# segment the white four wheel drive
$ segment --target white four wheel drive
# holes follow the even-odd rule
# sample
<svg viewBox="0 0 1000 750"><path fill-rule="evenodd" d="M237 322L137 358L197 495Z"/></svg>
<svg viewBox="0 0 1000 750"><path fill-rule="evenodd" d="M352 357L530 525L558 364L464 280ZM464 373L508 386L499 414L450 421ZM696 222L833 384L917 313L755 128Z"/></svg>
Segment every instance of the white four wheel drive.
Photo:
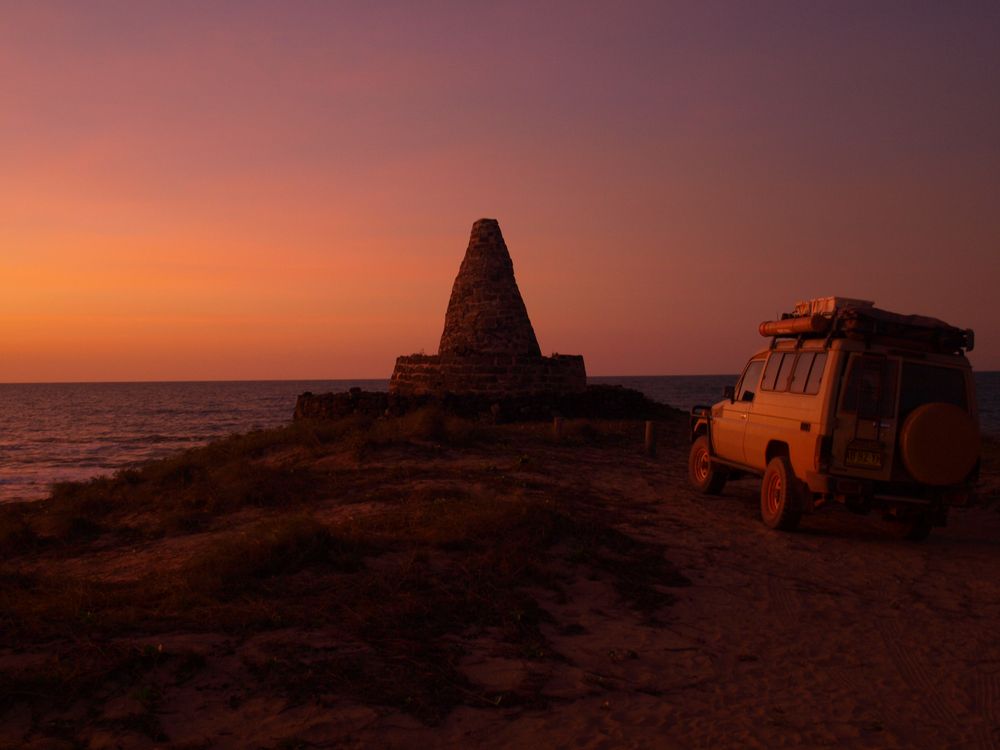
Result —
<svg viewBox="0 0 1000 750"><path fill-rule="evenodd" d="M762 476L760 510L763 522L774 529L793 530L802 516L833 500L858 513L877 510L903 524L907 538L924 539L934 525L945 524L949 506L969 503L979 471L980 438L972 369L964 353L974 348L973 333L924 316L902 315L875 308L873 302L828 296L797 304L791 313L760 325L759 331L771 344L751 357L735 387L727 388L722 402L692 409L689 477L694 487L707 494L719 494L727 481L748 474Z"/></svg>

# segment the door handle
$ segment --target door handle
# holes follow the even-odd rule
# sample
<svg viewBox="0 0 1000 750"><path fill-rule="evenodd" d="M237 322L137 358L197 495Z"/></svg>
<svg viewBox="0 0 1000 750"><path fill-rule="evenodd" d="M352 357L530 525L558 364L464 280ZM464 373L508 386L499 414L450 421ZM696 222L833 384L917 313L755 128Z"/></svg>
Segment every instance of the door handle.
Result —
<svg viewBox="0 0 1000 750"><path fill-rule="evenodd" d="M742 414L741 415L741 419L746 420L748 417L749 416L745 413L744 413Z"/></svg>

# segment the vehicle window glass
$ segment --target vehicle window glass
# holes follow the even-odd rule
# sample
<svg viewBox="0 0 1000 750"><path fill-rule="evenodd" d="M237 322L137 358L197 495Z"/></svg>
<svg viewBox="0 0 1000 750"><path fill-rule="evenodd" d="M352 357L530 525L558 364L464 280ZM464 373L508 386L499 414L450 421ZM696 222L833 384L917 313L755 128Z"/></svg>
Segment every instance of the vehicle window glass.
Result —
<svg viewBox="0 0 1000 750"><path fill-rule="evenodd" d="M905 362L902 369L902 381L900 399L900 422L904 419L916 408L926 403L941 402L952 404L968 410L965 376L962 370L919 363Z"/></svg>
<svg viewBox="0 0 1000 750"><path fill-rule="evenodd" d="M775 384L782 360L787 355L780 352L772 352L768 358L761 384L761 390L775 390Z"/></svg>
<svg viewBox="0 0 1000 750"><path fill-rule="evenodd" d="M899 374L899 367L898 360L894 359L890 359L885 361L883 369L883 394L879 412L881 417L887 417L891 418L896 412L897 389Z"/></svg>
<svg viewBox="0 0 1000 750"><path fill-rule="evenodd" d="M788 387L788 381L795 359L794 353L786 353L780 365L775 383L774 390L779 391L785 391Z"/></svg>
<svg viewBox="0 0 1000 750"><path fill-rule="evenodd" d="M739 401L749 402L753 400L756 391L757 391L764 365L764 360L758 359L750 362L747 366L741 379L739 388L736 395L736 400Z"/></svg>
<svg viewBox="0 0 1000 750"><path fill-rule="evenodd" d="M854 358L849 372L847 389L845 393L842 410L846 413L857 413L860 418L892 417L895 411L896 385L898 370L898 361L879 357L863 356Z"/></svg>
<svg viewBox="0 0 1000 750"><path fill-rule="evenodd" d="M827 352L821 352L816 354L811 368L809 373L804 392L811 395L819 393L827 358Z"/></svg>
<svg viewBox="0 0 1000 750"><path fill-rule="evenodd" d="M815 353L811 352L803 352L799 354L793 367L791 380L789 384L789 391L795 393L803 393L805 388L811 366L815 357Z"/></svg>

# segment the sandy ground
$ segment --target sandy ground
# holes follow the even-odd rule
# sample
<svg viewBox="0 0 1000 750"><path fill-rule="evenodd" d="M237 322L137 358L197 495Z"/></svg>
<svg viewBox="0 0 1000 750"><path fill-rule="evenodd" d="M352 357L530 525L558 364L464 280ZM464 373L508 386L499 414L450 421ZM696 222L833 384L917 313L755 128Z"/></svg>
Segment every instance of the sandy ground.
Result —
<svg viewBox="0 0 1000 750"><path fill-rule="evenodd" d="M997 504L953 512L951 523L920 544L899 540L888 523L834 509L806 517L799 533L768 531L757 518L758 484L753 479L730 484L721 497L702 497L687 488L685 442L677 435L651 460L632 450L557 446L538 447L524 473L558 483L567 496L586 485L625 532L659 542L692 585L669 590L677 600L651 620L624 605L609 580L571 570L564 597L540 590L536 596L554 619L543 627L558 658L538 660L515 659L486 634L467 645L462 670L476 683L499 690L530 684L540 692L536 706L456 708L439 727L427 727L403 713L323 696L295 703L261 693L236 700L246 664L271 652L276 643L308 641L317 651L352 648L333 632L272 632L243 641L212 634L161 634L158 645L205 654L211 666L181 688L165 692L156 712L169 742L156 743L138 734L95 730L86 735L88 747L255 748L339 747L770 748L1000 748L1000 515ZM49 739L32 740L30 711L14 709L3 718L0 747L75 747ZM71 723L85 721L83 710L43 719ZM103 707L106 716L133 709L125 702ZM997 476L985 476L986 493L996 495ZM110 559L108 572L128 573Z"/></svg>
<svg viewBox="0 0 1000 750"><path fill-rule="evenodd" d="M586 631L569 637L550 629L554 647L568 660L536 678L544 681L549 708L502 719L493 712L459 708L442 728L431 731L398 727L387 717L355 735L356 745L609 748L628 747L749 747L1000 748L1000 514L995 507L954 511L951 523L920 544L897 540L891 524L833 509L806 518L797 534L770 531L757 520L758 485L753 479L732 483L721 498L705 498L687 489L681 447L651 462L637 457L615 466L602 466L602 456L581 461L581 472L608 497L608 510L620 515L624 527L665 543L670 557L692 581L692 587L672 590L679 599L658 624L647 624L616 602L615 594L600 581L578 580L567 603L547 603L559 622L576 622ZM502 675L517 667L483 660L478 671ZM521 679L531 673L531 665L522 665Z"/></svg>

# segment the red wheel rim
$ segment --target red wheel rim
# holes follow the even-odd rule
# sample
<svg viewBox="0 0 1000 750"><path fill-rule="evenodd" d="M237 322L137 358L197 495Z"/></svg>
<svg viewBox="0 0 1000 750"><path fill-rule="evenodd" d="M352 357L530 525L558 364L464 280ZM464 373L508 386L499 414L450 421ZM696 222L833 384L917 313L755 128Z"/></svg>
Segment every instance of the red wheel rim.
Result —
<svg viewBox="0 0 1000 750"><path fill-rule="evenodd" d="M710 463L708 451L704 450L700 450L695 457L694 467L696 476L699 482L705 482L708 476L710 469Z"/></svg>
<svg viewBox="0 0 1000 750"><path fill-rule="evenodd" d="M781 476L776 473L769 476L765 491L765 506L769 515L774 516L778 515L781 506L782 486Z"/></svg>

